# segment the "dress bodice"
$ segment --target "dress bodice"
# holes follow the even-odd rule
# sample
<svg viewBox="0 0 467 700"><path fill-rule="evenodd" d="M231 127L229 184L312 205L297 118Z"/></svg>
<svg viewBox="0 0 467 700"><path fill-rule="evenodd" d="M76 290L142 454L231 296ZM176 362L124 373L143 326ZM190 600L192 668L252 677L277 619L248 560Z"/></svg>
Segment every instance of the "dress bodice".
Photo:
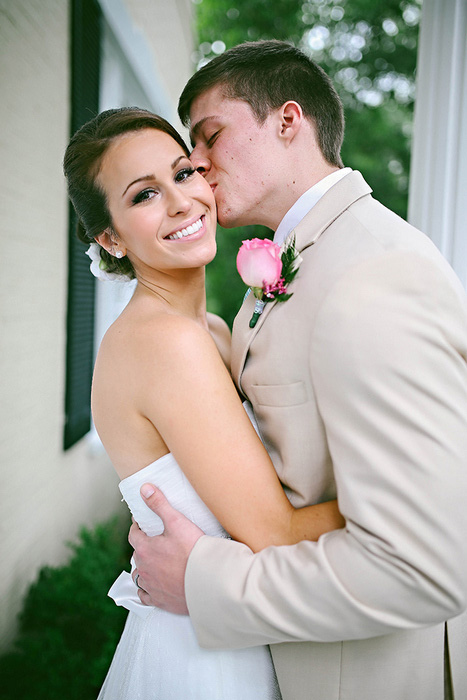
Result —
<svg viewBox="0 0 467 700"><path fill-rule="evenodd" d="M149 465L121 481L119 487L123 497L140 528L149 536L154 536L162 533L164 528L161 520L145 503L140 494L140 487L146 483L152 483L160 489L172 506L183 514L202 529L207 535L224 537L228 535L213 514L202 501L186 477L172 454L168 453Z"/></svg>

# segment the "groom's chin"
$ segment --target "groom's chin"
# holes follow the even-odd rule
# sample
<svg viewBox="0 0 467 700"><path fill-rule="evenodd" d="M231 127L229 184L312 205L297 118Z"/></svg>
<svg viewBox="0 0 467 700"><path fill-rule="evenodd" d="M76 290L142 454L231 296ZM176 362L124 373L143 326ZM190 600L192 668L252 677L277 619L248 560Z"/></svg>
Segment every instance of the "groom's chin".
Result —
<svg viewBox="0 0 467 700"><path fill-rule="evenodd" d="M218 223L222 228L229 229L239 227L244 225L243 221L241 220L241 216L235 216L231 209L226 209L222 210L218 210L217 215L217 219Z"/></svg>

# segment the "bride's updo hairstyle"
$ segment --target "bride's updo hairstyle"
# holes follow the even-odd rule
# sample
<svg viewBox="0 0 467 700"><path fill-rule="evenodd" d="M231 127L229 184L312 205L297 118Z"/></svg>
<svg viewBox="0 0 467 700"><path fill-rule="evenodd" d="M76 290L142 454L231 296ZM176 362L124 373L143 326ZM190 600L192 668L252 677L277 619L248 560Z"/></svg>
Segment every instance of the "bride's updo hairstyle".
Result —
<svg viewBox="0 0 467 700"><path fill-rule="evenodd" d="M68 186L68 193L78 218L77 235L82 242L89 244L95 242L95 238L108 228L113 229L112 219L109 211L105 193L96 181L99 173L103 157L112 142L120 136L128 133L150 128L166 133L177 142L188 156L189 152L181 136L165 119L148 111L135 107L106 110L82 126L72 137L65 154L63 167ZM101 258L106 272L125 275L130 279L135 278L135 271L127 256L117 259L99 245Z"/></svg>

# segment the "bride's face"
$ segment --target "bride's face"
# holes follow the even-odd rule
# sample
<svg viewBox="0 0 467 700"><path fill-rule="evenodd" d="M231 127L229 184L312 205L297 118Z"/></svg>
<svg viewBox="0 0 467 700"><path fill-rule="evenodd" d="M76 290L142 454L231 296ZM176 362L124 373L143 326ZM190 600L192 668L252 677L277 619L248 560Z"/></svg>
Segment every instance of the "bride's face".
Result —
<svg viewBox="0 0 467 700"><path fill-rule="evenodd" d="M147 275L150 269L163 270L191 269L203 266L212 260L216 251L215 237L216 227L215 203L211 188L202 176L195 170L180 145L166 133L150 128L121 135L113 142L105 153L97 179L98 183L104 190L114 229L118 237L118 249L127 254L137 273Z"/></svg>

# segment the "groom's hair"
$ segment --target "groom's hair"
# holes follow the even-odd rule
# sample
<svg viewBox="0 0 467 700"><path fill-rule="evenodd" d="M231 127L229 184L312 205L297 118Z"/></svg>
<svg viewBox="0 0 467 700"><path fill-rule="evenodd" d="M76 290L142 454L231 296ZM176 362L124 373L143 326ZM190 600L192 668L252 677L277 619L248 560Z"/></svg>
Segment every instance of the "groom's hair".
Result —
<svg viewBox="0 0 467 700"><path fill-rule="evenodd" d="M217 56L195 73L186 84L179 101L178 110L182 123L187 127L190 120L190 110L194 100L211 88L219 86L226 98L241 99L249 104L258 122L262 124L273 109L277 109L290 100L297 102L301 107L305 116L314 123L318 142L324 157L330 164L342 167L340 153L344 132L344 119L342 103L328 75L312 60L301 51L288 43L274 40L242 43Z"/></svg>

